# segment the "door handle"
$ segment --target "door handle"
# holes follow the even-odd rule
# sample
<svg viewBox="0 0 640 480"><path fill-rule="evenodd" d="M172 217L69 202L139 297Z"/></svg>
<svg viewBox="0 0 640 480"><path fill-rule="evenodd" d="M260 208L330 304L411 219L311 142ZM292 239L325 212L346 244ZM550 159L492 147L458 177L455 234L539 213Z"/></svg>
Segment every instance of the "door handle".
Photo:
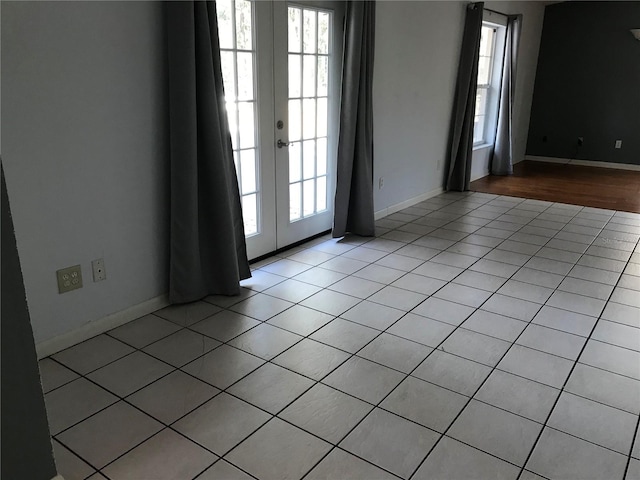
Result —
<svg viewBox="0 0 640 480"><path fill-rule="evenodd" d="M290 146L292 142L284 142L280 139L278 139L277 143L277 147L280 148L286 147Z"/></svg>

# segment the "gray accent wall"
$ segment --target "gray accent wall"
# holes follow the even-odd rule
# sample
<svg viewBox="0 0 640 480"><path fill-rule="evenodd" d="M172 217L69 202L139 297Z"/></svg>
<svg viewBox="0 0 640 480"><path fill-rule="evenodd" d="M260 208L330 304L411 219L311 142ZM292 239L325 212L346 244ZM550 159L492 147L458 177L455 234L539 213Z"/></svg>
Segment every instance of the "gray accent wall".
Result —
<svg viewBox="0 0 640 480"><path fill-rule="evenodd" d="M640 165L640 42L633 37L629 30L640 27L640 1L620 2L580 2L576 1L548 5L545 10L544 24L536 78L527 149L527 155L633 164ZM622 149L614 149L616 140L622 140ZM578 147L577 137L584 137L584 146Z"/></svg>

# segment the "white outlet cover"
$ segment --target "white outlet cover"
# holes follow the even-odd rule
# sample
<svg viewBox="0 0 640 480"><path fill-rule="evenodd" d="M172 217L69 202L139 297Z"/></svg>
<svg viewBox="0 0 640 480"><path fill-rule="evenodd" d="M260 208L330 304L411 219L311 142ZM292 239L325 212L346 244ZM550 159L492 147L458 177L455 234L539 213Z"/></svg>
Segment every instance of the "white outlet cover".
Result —
<svg viewBox="0 0 640 480"><path fill-rule="evenodd" d="M622 145L622 140L616 140L615 144L615 148L618 149L620 149Z"/></svg>
<svg viewBox="0 0 640 480"><path fill-rule="evenodd" d="M92 261L93 279L94 282L98 282L106 279L106 271L104 265L104 259L97 259Z"/></svg>

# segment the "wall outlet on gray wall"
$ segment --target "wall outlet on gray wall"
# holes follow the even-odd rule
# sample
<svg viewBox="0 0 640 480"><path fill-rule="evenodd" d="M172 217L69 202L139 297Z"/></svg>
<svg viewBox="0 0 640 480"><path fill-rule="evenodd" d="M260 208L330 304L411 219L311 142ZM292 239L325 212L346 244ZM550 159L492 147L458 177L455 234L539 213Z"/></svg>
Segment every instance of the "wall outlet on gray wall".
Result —
<svg viewBox="0 0 640 480"><path fill-rule="evenodd" d="M81 265L76 265L62 269L56 271L57 277L59 293L61 294L77 289L82 288L82 280Z"/></svg>
<svg viewBox="0 0 640 480"><path fill-rule="evenodd" d="M100 258L92 261L93 279L94 282L98 282L106 279L106 272L104 264L104 259Z"/></svg>

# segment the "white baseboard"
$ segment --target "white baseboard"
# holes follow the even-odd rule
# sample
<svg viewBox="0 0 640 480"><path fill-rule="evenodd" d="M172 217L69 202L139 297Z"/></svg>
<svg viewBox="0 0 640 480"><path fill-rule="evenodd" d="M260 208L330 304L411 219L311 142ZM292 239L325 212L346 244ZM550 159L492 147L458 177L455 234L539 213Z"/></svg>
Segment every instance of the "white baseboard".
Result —
<svg viewBox="0 0 640 480"><path fill-rule="evenodd" d="M440 187L430 191L407 200L394 205L387 207L375 212L375 220L378 220L389 215L410 207L428 199L436 196L444 192L444 188Z"/></svg>
<svg viewBox="0 0 640 480"><path fill-rule="evenodd" d="M72 331L39 343L35 346L38 359L41 359L65 349L76 344L143 316L165 307L169 305L168 295L161 295L105 317L88 323Z"/></svg>
<svg viewBox="0 0 640 480"><path fill-rule="evenodd" d="M525 155L525 160L536 161L541 162L552 163L565 164L569 164L571 161L571 159L557 158L553 157L533 156L527 155L526 157Z"/></svg>
<svg viewBox="0 0 640 480"><path fill-rule="evenodd" d="M640 165L597 161L587 160L571 159L526 155L525 160L544 162L552 163L567 164L596 167L616 169L638 171L640 171Z"/></svg>
<svg viewBox="0 0 640 480"><path fill-rule="evenodd" d="M487 169L487 171L479 173L476 174L471 176L470 181L472 182L481 178L483 178L491 174L490 173Z"/></svg>

